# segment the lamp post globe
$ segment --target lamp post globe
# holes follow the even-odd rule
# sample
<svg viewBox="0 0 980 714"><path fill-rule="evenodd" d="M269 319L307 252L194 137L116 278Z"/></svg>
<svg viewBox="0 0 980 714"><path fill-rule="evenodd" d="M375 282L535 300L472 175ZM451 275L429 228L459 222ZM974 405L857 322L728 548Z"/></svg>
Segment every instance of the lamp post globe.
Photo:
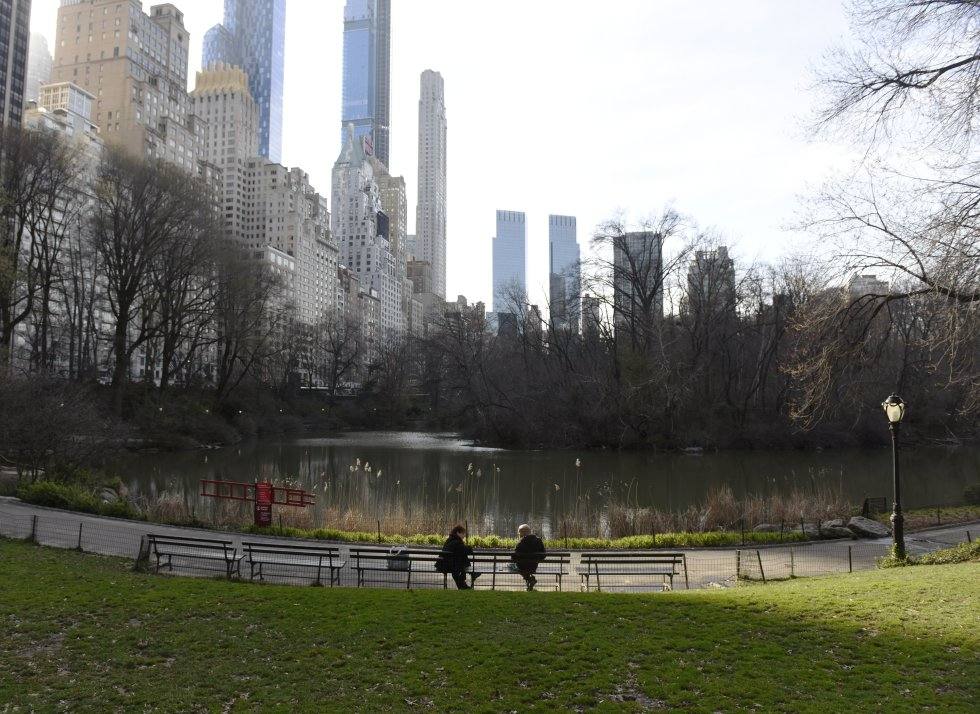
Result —
<svg viewBox="0 0 980 714"><path fill-rule="evenodd" d="M904 538L904 520L902 512L898 447L898 437L900 425L905 416L906 406L901 397L896 394L892 394L883 401L882 408L888 420L892 439L894 498L891 520L893 534L894 554L896 558L904 560L906 556Z"/></svg>

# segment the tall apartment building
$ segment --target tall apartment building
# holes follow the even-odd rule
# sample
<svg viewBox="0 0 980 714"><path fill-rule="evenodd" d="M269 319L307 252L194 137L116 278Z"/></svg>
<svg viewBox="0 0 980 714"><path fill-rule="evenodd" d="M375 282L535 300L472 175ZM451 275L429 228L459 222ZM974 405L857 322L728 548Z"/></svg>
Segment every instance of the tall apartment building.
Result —
<svg viewBox="0 0 980 714"><path fill-rule="evenodd" d="M889 294L889 282L880 279L874 274L861 274L855 273L850 279L848 283L848 293L853 298L861 297L869 295L878 296L885 296Z"/></svg>
<svg viewBox="0 0 980 714"><path fill-rule="evenodd" d="M259 145L258 154L276 163L281 162L285 32L285 0L224 0L224 22L213 27L205 34L203 49L203 67L207 69L220 64L239 66L246 73L251 94L259 109Z"/></svg>
<svg viewBox="0 0 980 714"><path fill-rule="evenodd" d="M0 0L0 126L20 126L24 109L30 36L29 32L30 22L31 0Z"/></svg>
<svg viewBox="0 0 980 714"><path fill-rule="evenodd" d="M193 116L187 86L189 35L183 24L183 13L171 4L153 5L146 14L139 0L63 0L58 12L55 54L52 82L73 82L95 97L94 121L101 129L105 143L124 147L134 155L163 159L196 174L203 136L201 122Z"/></svg>
<svg viewBox="0 0 980 714"><path fill-rule="evenodd" d="M734 313L736 309L736 290L734 262L724 245L715 249L696 251L694 260L688 270L687 285L684 306L687 312L697 315L705 313L717 313L725 311Z"/></svg>
<svg viewBox="0 0 980 714"><path fill-rule="evenodd" d="M30 45L28 57L27 74L24 98L25 102L39 99L41 86L50 82L53 65L53 60L46 37L38 33L32 33L30 39Z"/></svg>
<svg viewBox="0 0 980 714"><path fill-rule="evenodd" d="M444 82L440 73L425 69L421 76L419 110L418 149L418 193L414 257L431 265L431 290L441 298L446 297L447 259L447 125L445 103Z"/></svg>
<svg viewBox="0 0 980 714"><path fill-rule="evenodd" d="M494 313L509 312L517 312L517 307L513 303L515 290L524 295L527 291L526 266L526 217L524 212L497 210L496 215L496 234L493 239L493 257L492 261L493 287L492 304Z"/></svg>
<svg viewBox="0 0 980 714"><path fill-rule="evenodd" d="M663 317L663 240L660 234L651 231L630 232L616 237L613 248L614 256L614 325L617 335L623 331L635 337L652 328L652 323Z"/></svg>
<svg viewBox="0 0 980 714"><path fill-rule="evenodd" d="M343 71L341 145L345 146L347 127L353 124L355 139L369 138L373 153L385 166L389 166L390 86L390 26L391 0L346 0L344 16Z"/></svg>
<svg viewBox="0 0 980 714"><path fill-rule="evenodd" d="M248 205L246 193L252 187L246 186L246 164L259 155L259 110L250 92L247 75L239 68L219 63L206 70L197 73L195 88L190 94L194 114L203 119L203 144L202 157L209 163L219 168L222 174L220 194L221 213L226 235L234 239L243 236L245 212Z"/></svg>
<svg viewBox="0 0 980 714"><path fill-rule="evenodd" d="M408 272L410 257L407 227L408 204L404 177L392 177L387 169L376 157L368 156L378 185L382 211L388 218L390 249L391 276L400 307L400 314L396 327L400 331L406 331L415 335L421 335L422 324L419 316L423 312L422 302L416 295L417 291Z"/></svg>
<svg viewBox="0 0 980 714"><path fill-rule="evenodd" d="M298 168L287 168L258 156L245 164L244 228L239 238L256 259L266 259L265 250L270 247L296 260L292 277L293 302L299 319L306 324L313 324L336 311L338 247L330 238L330 216L327 200L310 185L308 174Z"/></svg>
<svg viewBox="0 0 980 714"><path fill-rule="evenodd" d="M370 157L370 141L368 137L357 138L355 129L352 125L348 130L344 147L333 168L331 231L340 248L341 262L347 266L365 289L374 292L380 301L379 334L386 335L404 329L401 294L404 284L395 268L397 245L392 244L391 218L383 211L381 192Z"/></svg>
<svg viewBox="0 0 980 714"><path fill-rule="evenodd" d="M553 327L578 332L581 313L580 249L577 240L577 222L574 216L549 215L549 299L551 323Z"/></svg>
<svg viewBox="0 0 980 714"><path fill-rule="evenodd" d="M238 67L218 63L197 74L196 85L191 94L194 113L204 119L203 158L221 170L221 211L226 236L240 244L257 260L263 261L282 276L299 319L312 325L336 308L338 249L328 233L330 221L327 200L310 185L308 174L297 168L288 169L259 155L260 109L251 94L247 74Z"/></svg>

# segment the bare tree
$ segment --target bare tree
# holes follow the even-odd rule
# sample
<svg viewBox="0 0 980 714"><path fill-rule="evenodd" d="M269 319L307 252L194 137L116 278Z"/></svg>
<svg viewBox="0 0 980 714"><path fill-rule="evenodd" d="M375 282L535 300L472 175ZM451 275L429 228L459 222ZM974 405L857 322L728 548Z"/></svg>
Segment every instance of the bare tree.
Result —
<svg viewBox="0 0 980 714"><path fill-rule="evenodd" d="M93 222L93 240L104 272L106 297L114 319L113 338L114 365L112 378L114 407L118 415L122 411L124 394L134 353L153 337L162 296L154 279L154 271L159 265L168 246L174 245L199 218L202 191L198 183L176 167L160 161L148 161L130 156L119 148L107 148L96 182ZM154 366L148 362L146 368L152 372Z"/></svg>
<svg viewBox="0 0 980 714"><path fill-rule="evenodd" d="M79 162L77 151L53 133L4 127L0 136L0 365L7 365L10 359L14 333L18 326L34 314L39 296L43 296L41 322L47 326L54 272L66 226L71 223Z"/></svg>

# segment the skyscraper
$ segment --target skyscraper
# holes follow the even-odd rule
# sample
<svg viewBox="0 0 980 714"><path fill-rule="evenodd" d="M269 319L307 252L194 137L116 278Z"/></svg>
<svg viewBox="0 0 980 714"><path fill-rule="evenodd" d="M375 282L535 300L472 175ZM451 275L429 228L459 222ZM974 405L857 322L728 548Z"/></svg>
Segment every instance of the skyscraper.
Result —
<svg viewBox="0 0 980 714"><path fill-rule="evenodd" d="M344 12L343 81L341 143L346 144L347 125L353 125L355 138L359 141L369 135L373 153L385 166L389 166L390 78L390 0L347 0Z"/></svg>
<svg viewBox="0 0 980 714"><path fill-rule="evenodd" d="M0 0L0 126L20 126L22 120L28 59L31 0Z"/></svg>
<svg viewBox="0 0 980 714"><path fill-rule="evenodd" d="M53 66L53 58L50 52L46 38L42 35L37 33L31 34L28 62L27 76L25 88L25 101L38 100L40 95L40 86L49 83Z"/></svg>
<svg viewBox="0 0 980 714"><path fill-rule="evenodd" d="M426 70L422 73L419 106L418 165L418 190L415 257L430 264L432 272L432 291L442 298L446 297L447 251L447 127L443 77L437 72Z"/></svg>
<svg viewBox="0 0 980 714"><path fill-rule="evenodd" d="M244 70L248 77L250 92L259 109L259 154L276 163L281 162L285 31L285 0L225 0L223 24L216 25L207 32L204 39L203 66L207 68L219 63L238 66Z"/></svg>
<svg viewBox="0 0 980 714"><path fill-rule="evenodd" d="M651 231L623 233L615 237L613 246L614 258L614 324L617 340L624 336L636 345L650 341L656 323L663 317L663 240L661 234Z"/></svg>
<svg viewBox="0 0 980 714"><path fill-rule="evenodd" d="M522 299L527 292L526 269L526 217L524 212L507 211L497 210L496 215L496 234L493 240L493 293L492 297L493 311L497 313L516 312L519 306L514 304L516 298Z"/></svg>
<svg viewBox="0 0 980 714"><path fill-rule="evenodd" d="M581 310L580 299L580 251L577 239L577 222L575 217L567 216L549 215L550 315L553 327L578 331Z"/></svg>

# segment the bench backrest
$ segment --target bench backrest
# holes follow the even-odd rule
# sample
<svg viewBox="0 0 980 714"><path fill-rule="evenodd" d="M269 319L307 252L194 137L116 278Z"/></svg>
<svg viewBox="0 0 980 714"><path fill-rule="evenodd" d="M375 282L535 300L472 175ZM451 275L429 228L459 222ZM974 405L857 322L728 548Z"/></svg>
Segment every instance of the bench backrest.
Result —
<svg viewBox="0 0 980 714"><path fill-rule="evenodd" d="M350 556L355 559L364 559L369 561L386 559L396 557L408 559L421 562L437 560L440 556L445 555L451 556L453 554L437 549L404 549L397 553L393 553L387 548L382 548L373 547L369 548L350 548Z"/></svg>
<svg viewBox="0 0 980 714"><path fill-rule="evenodd" d="M340 548L337 546L327 546L300 544L288 544L251 542L243 540L242 544L243 550L252 552L311 555L330 555L337 558L340 554Z"/></svg>
<svg viewBox="0 0 980 714"><path fill-rule="evenodd" d="M264 555L299 556L318 558L328 565L332 565L334 559L340 559L340 548L335 546L299 545L267 543L243 542L242 546L244 555L251 561Z"/></svg>
<svg viewBox="0 0 980 714"><path fill-rule="evenodd" d="M686 557L684 553L662 553L614 551L615 552L605 552L583 553L580 558L583 566L632 565L670 565L675 567L686 564Z"/></svg>
<svg viewBox="0 0 980 714"><path fill-rule="evenodd" d="M569 564L571 556L570 552L562 551L548 551L544 553L537 553L517 554L512 550L503 551L501 550L479 550L474 552L472 557L474 561L487 562L512 562L515 554L519 560L538 560L538 562L548 563Z"/></svg>
<svg viewBox="0 0 980 714"><path fill-rule="evenodd" d="M147 542L155 551L159 551L159 546L170 546L202 550L222 550L225 557L234 556L237 550L233 541L157 534L146 534Z"/></svg>

